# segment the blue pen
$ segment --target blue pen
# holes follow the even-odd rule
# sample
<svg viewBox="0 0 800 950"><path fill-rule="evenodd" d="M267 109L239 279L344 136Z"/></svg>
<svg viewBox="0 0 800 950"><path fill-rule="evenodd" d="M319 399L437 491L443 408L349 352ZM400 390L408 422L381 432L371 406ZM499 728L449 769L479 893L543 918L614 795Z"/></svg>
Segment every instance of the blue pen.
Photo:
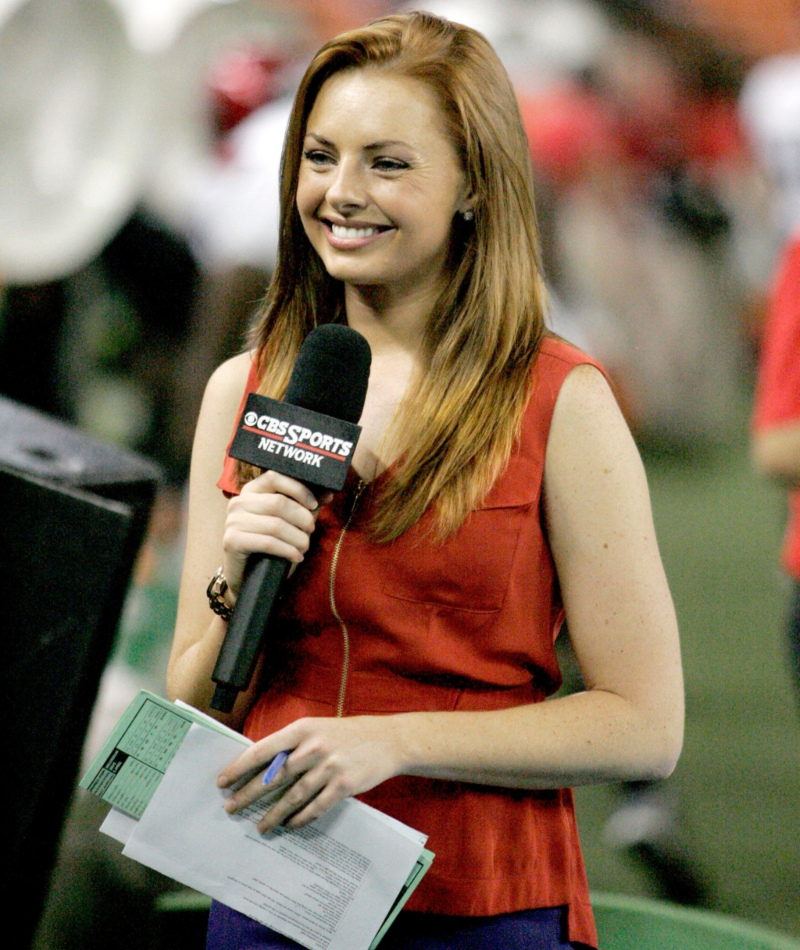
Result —
<svg viewBox="0 0 800 950"><path fill-rule="evenodd" d="M274 758L265 772L263 779L263 784L268 785L276 776L285 762L289 755L291 750L279 752Z"/></svg>

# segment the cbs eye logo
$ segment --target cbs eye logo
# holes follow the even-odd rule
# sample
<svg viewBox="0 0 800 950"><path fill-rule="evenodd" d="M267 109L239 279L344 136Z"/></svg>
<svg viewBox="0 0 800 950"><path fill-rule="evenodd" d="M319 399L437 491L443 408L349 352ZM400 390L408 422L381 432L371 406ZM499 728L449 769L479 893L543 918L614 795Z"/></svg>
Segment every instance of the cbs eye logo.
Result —
<svg viewBox="0 0 800 950"><path fill-rule="evenodd" d="M256 426L259 418L257 412L247 412L244 417L244 423L249 426Z"/></svg>

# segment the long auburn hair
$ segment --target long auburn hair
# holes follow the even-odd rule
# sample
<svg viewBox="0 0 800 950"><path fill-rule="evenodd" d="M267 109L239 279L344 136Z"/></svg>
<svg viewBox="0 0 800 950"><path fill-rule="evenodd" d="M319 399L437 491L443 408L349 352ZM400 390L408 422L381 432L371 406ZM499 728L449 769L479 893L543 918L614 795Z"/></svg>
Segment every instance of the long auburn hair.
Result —
<svg viewBox="0 0 800 950"><path fill-rule="evenodd" d="M378 69L421 80L434 92L474 198L474 223L454 219L450 253L450 278L430 316L424 343L425 374L400 405L392 426L391 441L401 452L376 501L371 528L374 539L385 542L401 536L435 502L435 533L442 538L454 533L472 510L478 506L509 460L531 386L531 368L544 332L545 291L542 280L529 151L514 91L502 63L479 32L425 12L388 16L338 36L320 49L305 73L294 101L282 155L280 240L277 265L251 336L260 366L262 394L282 398L303 339L317 324L345 321L343 284L330 277L307 239L295 203L300 162L308 115L325 80L343 69ZM241 484L258 472L238 462Z"/></svg>

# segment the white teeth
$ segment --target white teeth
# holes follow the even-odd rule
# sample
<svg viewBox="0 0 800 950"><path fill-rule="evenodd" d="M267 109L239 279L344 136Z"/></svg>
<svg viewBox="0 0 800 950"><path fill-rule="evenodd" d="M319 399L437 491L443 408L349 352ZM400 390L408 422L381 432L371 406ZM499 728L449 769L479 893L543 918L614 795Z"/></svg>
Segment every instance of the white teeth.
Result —
<svg viewBox="0 0 800 950"><path fill-rule="evenodd" d="M334 236L347 239L362 238L371 236L377 233L378 229L374 227L360 228L350 228L333 224L331 225Z"/></svg>

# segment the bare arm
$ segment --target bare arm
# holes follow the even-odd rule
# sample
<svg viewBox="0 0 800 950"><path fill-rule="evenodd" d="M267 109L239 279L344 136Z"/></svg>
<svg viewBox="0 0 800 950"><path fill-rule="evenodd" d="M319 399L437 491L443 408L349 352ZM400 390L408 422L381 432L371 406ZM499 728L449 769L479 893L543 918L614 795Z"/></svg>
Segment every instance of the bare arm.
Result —
<svg viewBox="0 0 800 950"><path fill-rule="evenodd" d="M301 824L319 815L341 798L367 790L392 775L410 774L512 787L546 788L609 780L664 777L672 771L682 744L683 692L677 625L655 539L644 471L633 441L603 377L589 366L571 372L560 393L553 420L545 468L546 507L552 547L562 589L570 631L587 688L583 693L547 702L493 712L416 713L334 720L302 719L256 744L224 771L219 784L226 785L283 749L294 750L275 783L295 782L261 823L265 831L296 813L290 824ZM234 811L262 793L258 778L238 792L227 806Z"/></svg>
<svg viewBox="0 0 800 950"><path fill-rule="evenodd" d="M227 362L214 373L207 386L195 434L190 475L187 535L175 633L167 674L167 694L209 712L235 727L240 727L257 694L258 669L248 692L240 694L232 713L226 716L209 709L215 686L210 678L228 625L209 609L206 588L217 567L222 565L231 588L230 601L234 603L248 554L254 551L285 557L294 563L302 560L315 519L308 509L316 505L316 500L299 482L268 472L247 485L240 496L228 502L217 485L250 365L250 357L246 353Z"/></svg>
<svg viewBox="0 0 800 950"><path fill-rule="evenodd" d="M756 433L752 436L751 445L752 457L757 470L763 475L790 487L800 487L800 419L786 424L769 428Z"/></svg>

